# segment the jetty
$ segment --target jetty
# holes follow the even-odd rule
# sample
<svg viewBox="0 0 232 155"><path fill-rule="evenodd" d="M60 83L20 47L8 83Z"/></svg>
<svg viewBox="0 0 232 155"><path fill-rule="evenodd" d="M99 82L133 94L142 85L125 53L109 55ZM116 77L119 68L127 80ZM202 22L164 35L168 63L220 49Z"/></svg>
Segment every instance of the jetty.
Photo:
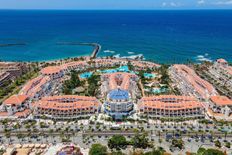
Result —
<svg viewBox="0 0 232 155"><path fill-rule="evenodd" d="M4 44L0 44L0 47L4 47L15 46L25 46L27 44L25 43L8 43Z"/></svg>
<svg viewBox="0 0 232 155"><path fill-rule="evenodd" d="M71 42L60 42L62 43L57 43L57 45L78 45L89 46L93 46L94 48L93 52L91 53L90 58L93 59L97 57L97 55L99 52L101 48L101 45L97 43L85 43Z"/></svg>
<svg viewBox="0 0 232 155"><path fill-rule="evenodd" d="M97 57L97 55L99 52L101 48L101 45L96 43L94 43L91 45L95 47L92 53L91 58L93 58L93 59Z"/></svg>

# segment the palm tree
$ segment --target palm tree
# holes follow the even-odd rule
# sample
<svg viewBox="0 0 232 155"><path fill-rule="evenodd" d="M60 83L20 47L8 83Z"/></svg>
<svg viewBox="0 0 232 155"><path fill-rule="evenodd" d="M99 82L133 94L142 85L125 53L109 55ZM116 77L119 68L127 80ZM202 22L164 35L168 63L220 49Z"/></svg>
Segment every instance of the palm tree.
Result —
<svg viewBox="0 0 232 155"><path fill-rule="evenodd" d="M226 130L224 133L224 135L225 141L227 138L227 134L228 134Z"/></svg>

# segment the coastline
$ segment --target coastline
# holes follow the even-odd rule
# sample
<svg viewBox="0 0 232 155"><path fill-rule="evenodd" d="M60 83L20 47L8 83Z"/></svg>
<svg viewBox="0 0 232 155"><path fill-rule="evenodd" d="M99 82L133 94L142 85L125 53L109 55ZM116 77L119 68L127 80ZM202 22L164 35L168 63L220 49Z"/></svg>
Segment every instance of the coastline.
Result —
<svg viewBox="0 0 232 155"><path fill-rule="evenodd" d="M89 46L94 47L92 52L89 54L83 55L79 55L71 57L54 58L54 59L45 60L29 61L31 60L27 61L18 61L20 60L10 61L0 60L0 62L12 62L29 63L44 63L42 62L49 63L54 63L68 59L72 59L84 57L96 58L101 49L101 45L97 43L83 43L67 42L60 42L62 43L57 43L57 45L78 45Z"/></svg>
<svg viewBox="0 0 232 155"><path fill-rule="evenodd" d="M85 43L71 42L60 42L62 43L57 43L57 45L79 45L90 46L94 47L93 51L90 57L92 58L96 58L96 57L101 49L101 45L97 43Z"/></svg>

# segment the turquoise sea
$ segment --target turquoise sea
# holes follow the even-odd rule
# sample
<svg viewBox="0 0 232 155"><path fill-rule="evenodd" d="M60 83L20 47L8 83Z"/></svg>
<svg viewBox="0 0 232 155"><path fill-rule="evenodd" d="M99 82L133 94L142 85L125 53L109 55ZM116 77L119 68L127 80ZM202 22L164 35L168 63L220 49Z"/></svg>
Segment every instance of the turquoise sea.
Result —
<svg viewBox="0 0 232 155"><path fill-rule="evenodd" d="M205 60L213 60L222 57L232 62L232 10L191 10L175 11L171 10L167 11L89 11L39 10L35 11L31 10L0 10L0 60L37 61L51 60L63 58L88 55L92 52L93 48L88 46L68 45L59 45L60 42L76 42L80 43L87 42L95 42L102 45L102 49L98 56L109 56L111 55L132 57L136 55L143 55L145 59L155 61L161 63L180 63L189 60L199 62Z"/></svg>

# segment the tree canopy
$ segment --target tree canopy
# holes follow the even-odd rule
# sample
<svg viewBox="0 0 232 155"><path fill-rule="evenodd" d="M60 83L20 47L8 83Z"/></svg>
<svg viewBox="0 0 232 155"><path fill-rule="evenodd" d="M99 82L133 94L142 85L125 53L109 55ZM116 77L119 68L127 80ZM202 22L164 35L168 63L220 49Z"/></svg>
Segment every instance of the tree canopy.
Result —
<svg viewBox="0 0 232 155"><path fill-rule="evenodd" d="M144 149L150 146L149 141L146 135L144 134L137 134L132 138L131 143L135 148L144 148Z"/></svg>
<svg viewBox="0 0 232 155"><path fill-rule="evenodd" d="M113 137L108 140L108 147L111 149L117 149L118 150L126 148L126 147L128 143L125 137L121 135L114 135Z"/></svg>
<svg viewBox="0 0 232 155"><path fill-rule="evenodd" d="M100 144L93 144L90 149L89 151L89 155L107 155L107 147Z"/></svg>

